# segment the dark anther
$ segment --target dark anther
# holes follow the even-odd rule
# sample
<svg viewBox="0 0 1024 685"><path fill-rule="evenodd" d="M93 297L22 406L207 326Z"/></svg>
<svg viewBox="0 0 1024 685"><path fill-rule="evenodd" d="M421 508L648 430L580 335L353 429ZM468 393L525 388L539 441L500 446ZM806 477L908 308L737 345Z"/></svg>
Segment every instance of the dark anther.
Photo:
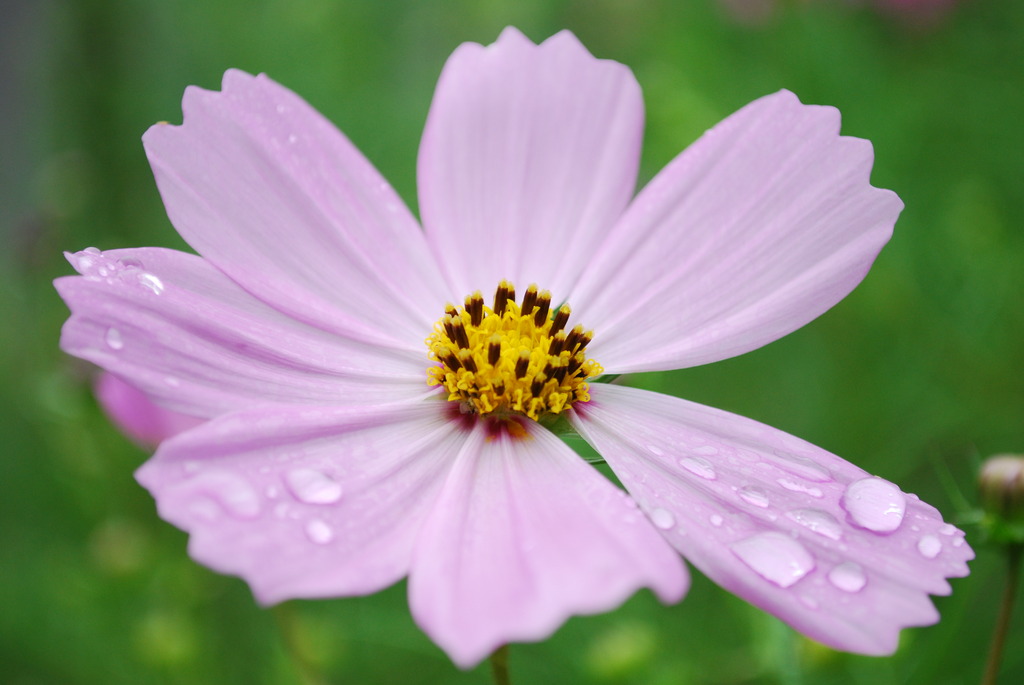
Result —
<svg viewBox="0 0 1024 685"><path fill-rule="evenodd" d="M547 319L549 312L551 301L551 296L549 291L545 290L538 295L537 302L537 309L534 315L534 322L535 326L539 327L543 325Z"/></svg>
<svg viewBox="0 0 1024 685"><path fill-rule="evenodd" d="M557 357L564 349L567 349L567 338L564 331L559 331L551 340L548 352L549 355Z"/></svg>
<svg viewBox="0 0 1024 685"><path fill-rule="evenodd" d="M439 355L440 361L453 371L456 371L462 366L456 355L449 350L445 350Z"/></svg>
<svg viewBox="0 0 1024 685"><path fill-rule="evenodd" d="M458 354L458 359L462 365L467 371L475 373L479 370L471 352L467 349L461 349Z"/></svg>
<svg viewBox="0 0 1024 685"><path fill-rule="evenodd" d="M504 394L506 388L504 382L499 378L492 383L492 387L495 395L500 396Z"/></svg>
<svg viewBox="0 0 1024 685"><path fill-rule="evenodd" d="M527 316L532 312L537 301L538 291L536 284L531 284L527 289L524 295L521 310L521 316Z"/></svg>
<svg viewBox="0 0 1024 685"><path fill-rule="evenodd" d="M563 304L557 312L552 323L549 335L553 335L564 328L568 320L571 313L571 309L568 304Z"/></svg>
<svg viewBox="0 0 1024 685"><path fill-rule="evenodd" d="M490 337L488 347L488 361L492 366L497 364L500 357L501 349L501 336L496 333Z"/></svg>
<svg viewBox="0 0 1024 685"><path fill-rule="evenodd" d="M575 351L575 348L583 336L584 331L582 325L576 325L570 332L568 335L563 349L568 350L570 353Z"/></svg>
<svg viewBox="0 0 1024 685"><path fill-rule="evenodd" d="M454 335L450 335L450 338L457 344L459 348L465 349L469 349L469 343L468 336L461 317L453 317L449 319L452 326Z"/></svg>
<svg viewBox="0 0 1024 685"><path fill-rule="evenodd" d="M454 305L450 303L446 303L445 310L446 315L452 317L458 317L458 312Z"/></svg>
<svg viewBox="0 0 1024 685"><path fill-rule="evenodd" d="M541 373L547 377L551 377L554 370L554 366L550 358L546 363L544 368Z"/></svg>
<svg viewBox="0 0 1024 685"><path fill-rule="evenodd" d="M527 349L521 349L519 355L515 368L515 375L517 379L522 379L526 374L529 366L530 358L530 351Z"/></svg>
<svg viewBox="0 0 1024 685"><path fill-rule="evenodd" d="M568 370L568 360L563 359L559 359L553 373L553 377L560 386L563 383L566 377Z"/></svg>
<svg viewBox="0 0 1024 685"><path fill-rule="evenodd" d="M478 326L482 323L484 301L480 292L476 291L471 296L467 296L465 303L466 311L470 314L472 326Z"/></svg>
<svg viewBox="0 0 1024 685"><path fill-rule="evenodd" d="M591 329L582 334L578 346L579 350L582 350L592 341L594 333Z"/></svg>
<svg viewBox="0 0 1024 685"><path fill-rule="evenodd" d="M514 301L515 295L514 286L506 280L502 280L497 289L495 296L493 311L500 317L504 314L508 301Z"/></svg>
<svg viewBox="0 0 1024 685"><path fill-rule="evenodd" d="M583 352L577 352L569 361L567 375L570 376L574 375L583 365L585 361L585 356Z"/></svg>
<svg viewBox="0 0 1024 685"><path fill-rule="evenodd" d="M457 313L456 315L448 315L442 321L444 329L449 340L455 343L456 339L456 335L453 323L454 320L458 319Z"/></svg>
<svg viewBox="0 0 1024 685"><path fill-rule="evenodd" d="M543 390L544 386L547 381L547 377L543 373L539 373L534 378L531 384L531 392L534 397L539 397Z"/></svg>

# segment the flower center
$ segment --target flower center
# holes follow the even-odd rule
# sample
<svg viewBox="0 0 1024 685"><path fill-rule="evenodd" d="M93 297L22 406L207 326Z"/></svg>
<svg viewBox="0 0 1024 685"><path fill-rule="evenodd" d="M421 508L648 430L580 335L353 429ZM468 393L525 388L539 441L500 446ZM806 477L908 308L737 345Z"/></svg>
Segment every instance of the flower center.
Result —
<svg viewBox="0 0 1024 685"><path fill-rule="evenodd" d="M567 331L570 307L564 303L551 315L551 294L530 284L520 305L516 303L514 285L503 280L496 290L493 307L486 306L479 290L466 298L464 307L446 306L446 314L434 325L434 331L426 340L430 359L439 363L428 368L428 385L443 385L449 393L448 400L460 402L464 411L503 418L516 414L536 420L547 414L558 414L575 402L590 400L586 380L602 373L601 366L586 357L585 349L593 337L593 331L586 331L580 324Z"/></svg>

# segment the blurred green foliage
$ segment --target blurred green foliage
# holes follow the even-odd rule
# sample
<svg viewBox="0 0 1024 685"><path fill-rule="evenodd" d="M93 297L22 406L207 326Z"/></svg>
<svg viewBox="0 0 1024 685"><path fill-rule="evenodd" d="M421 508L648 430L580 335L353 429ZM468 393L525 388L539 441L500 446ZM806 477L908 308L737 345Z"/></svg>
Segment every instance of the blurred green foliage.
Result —
<svg viewBox="0 0 1024 685"><path fill-rule="evenodd" d="M18 154L4 157L0 315L3 319L0 490L0 681L14 685L154 683L301 683L303 664L335 683L486 683L487 666L461 673L411 622L402 585L371 597L287 605L273 613L258 609L242 581L215 575L186 558L184 535L157 518L152 501L131 477L146 455L111 428L92 399L88 369L57 351L58 331L66 312L49 281L70 271L59 251L145 245L184 247L166 220L140 145L140 133L157 120L180 121L180 94L188 83L215 89L228 66L266 73L298 92L340 126L415 207L414 156L433 86L446 56L462 41L490 42L510 23L537 41L567 27L596 55L630 64L644 89L649 114L642 175L648 178L707 127L754 98L785 86L808 102L836 105L844 114L844 132L876 143L875 185L895 189L907 204L894 238L863 285L836 308L794 335L746 356L706 367L631 379L635 383L751 416L824 446L922 496L969 530L978 458L995 452L1024 450L1024 161L1024 2L973 0L926 26L875 11L870 2L784 2L764 21L743 24L710 0L583 0L457 1L199 0L55 0L19 4L18 22L6 28L4 54L19 59L5 70L16 77L2 95L19 129L3 132ZM666 609L643 591L614 613L572 620L546 643L512 647L511 672L520 683L972 683L979 678L1002 581L999 550L978 545L971 577L953 581L954 595L935 600L944 618L938 626L904 631L902 649L890 659L840 654L816 645L699 577L685 602ZM1024 620L1018 613L1004 670L1004 683L1024 682Z"/></svg>

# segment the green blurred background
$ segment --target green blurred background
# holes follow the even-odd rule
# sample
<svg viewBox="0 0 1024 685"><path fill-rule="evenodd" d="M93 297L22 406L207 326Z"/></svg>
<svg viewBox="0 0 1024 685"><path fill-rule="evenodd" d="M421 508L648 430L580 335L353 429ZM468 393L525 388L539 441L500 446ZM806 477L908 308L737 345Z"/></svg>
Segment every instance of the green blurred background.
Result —
<svg viewBox="0 0 1024 685"><path fill-rule="evenodd" d="M302 683L297 661L325 673L331 683L487 683L487 667L461 673L410 621L403 584L369 598L290 604L276 614L259 610L242 581L215 575L186 558L184 535L156 517L153 502L131 477L146 455L107 424L90 393L90 370L56 349L65 310L49 281L71 271L59 253L91 246L183 245L167 222L138 139L156 120L180 121L180 96L188 83L215 89L228 66L267 74L298 92L338 124L415 206L415 151L435 81L447 55L462 41L490 42L510 23L537 41L567 27L596 55L631 65L645 91L648 117L642 176L647 179L702 131L750 100L785 86L808 102L839 106L847 133L875 142L874 184L896 190L907 204L893 239L862 286L836 308L794 335L740 358L697 369L632 378L632 382L747 415L806 438L914 491L964 527L978 554L971 577L953 581L954 595L935 600L944 618L936 627L907 630L895 657L879 659L837 653L814 644L698 576L686 601L664 608L644 591L610 614L572 619L545 644L513 646L511 667L517 683L977 683L1003 582L1001 551L985 544L971 521L978 461L993 452L1024 451L1024 194L1024 4L1016 0L966 0L930 17L879 10L882 0L781 2L757 16L738 16L712 0L335 2L328 0L120 0L6 0L0 36L0 229L2 420L0 474L0 682L15 684ZM1024 682L1024 617L1018 610L1001 682Z"/></svg>

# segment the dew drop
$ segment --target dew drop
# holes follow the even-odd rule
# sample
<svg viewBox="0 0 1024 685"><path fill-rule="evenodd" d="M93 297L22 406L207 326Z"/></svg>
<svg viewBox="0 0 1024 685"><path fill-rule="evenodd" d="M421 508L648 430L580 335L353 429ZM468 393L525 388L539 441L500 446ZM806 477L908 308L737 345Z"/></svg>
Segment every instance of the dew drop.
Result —
<svg viewBox="0 0 1024 685"><path fill-rule="evenodd" d="M817 599L809 595L801 594L799 598L802 604L803 604L808 608L814 610L818 609L820 605Z"/></svg>
<svg viewBox="0 0 1024 685"><path fill-rule="evenodd" d="M285 473L285 482L292 494L301 501L310 504L333 504L342 498L342 486L328 475L320 471L306 468L297 468Z"/></svg>
<svg viewBox="0 0 1024 685"><path fill-rule="evenodd" d="M295 134L289 134L288 139L287 139L289 144L295 144L298 140L298 136Z"/></svg>
<svg viewBox="0 0 1024 685"><path fill-rule="evenodd" d="M940 533L944 535L951 536L957 532L957 529L953 524L945 523L939 530Z"/></svg>
<svg viewBox="0 0 1024 685"><path fill-rule="evenodd" d="M702 478L709 480L713 480L718 477L711 463L700 457L684 457L679 460L679 464L689 472Z"/></svg>
<svg viewBox="0 0 1024 685"><path fill-rule="evenodd" d="M656 445L650 444L647 447L649 451L653 454L657 456L664 456L664 451Z"/></svg>
<svg viewBox="0 0 1024 685"><path fill-rule="evenodd" d="M674 515L666 509L660 508L656 508L650 512L650 519L655 526L662 530L669 530L675 525L676 521Z"/></svg>
<svg viewBox="0 0 1024 685"><path fill-rule="evenodd" d="M164 291L164 285L161 279L155 275L147 272L142 272L137 275L138 282L144 287L158 295Z"/></svg>
<svg viewBox="0 0 1024 685"><path fill-rule="evenodd" d="M869 477L854 482L848 486L842 497L841 505L847 511L852 522L857 526L876 533L891 533L901 526L906 510L906 498L896 485L879 477Z"/></svg>
<svg viewBox="0 0 1024 685"><path fill-rule="evenodd" d="M853 561L846 561L834 567L828 574L828 580L837 588L845 592L852 593L858 592L864 588L867 582L866 576L861 566Z"/></svg>
<svg viewBox="0 0 1024 685"><path fill-rule="evenodd" d="M724 523L723 517L717 514L713 514L709 519L710 523L715 527L719 527Z"/></svg>
<svg viewBox="0 0 1024 685"><path fill-rule="evenodd" d="M106 331L105 340L107 346L114 350L121 350L124 346L123 338L120 332L115 328L111 327Z"/></svg>
<svg viewBox="0 0 1024 685"><path fill-rule="evenodd" d="M936 535L926 534L917 542L917 548L921 555L928 559L933 559L938 556L942 548L942 543Z"/></svg>
<svg viewBox="0 0 1024 685"><path fill-rule="evenodd" d="M800 543L787 535L776 531L760 533L732 544L729 548L740 560L765 579L782 588L787 588L795 584L815 568L814 558Z"/></svg>
<svg viewBox="0 0 1024 685"><path fill-rule="evenodd" d="M816 498L823 498L823 493L820 488L810 485L788 478L780 478L776 482L786 489L795 492L804 493Z"/></svg>
<svg viewBox="0 0 1024 685"><path fill-rule="evenodd" d="M738 493L739 497L748 503L761 508L767 508L770 503L767 493L761 488L753 486L743 486Z"/></svg>
<svg viewBox="0 0 1024 685"><path fill-rule="evenodd" d="M305 525L305 531L309 539L316 544L328 544L334 537L334 531L329 525L320 519L312 519Z"/></svg>
<svg viewBox="0 0 1024 685"><path fill-rule="evenodd" d="M698 447L693 450L694 453L707 456L713 456L719 454L719 449L713 445L703 445Z"/></svg>
<svg viewBox="0 0 1024 685"><path fill-rule="evenodd" d="M816 509L798 509L787 512L788 517L818 534L833 540L840 540L842 536L840 523L830 513Z"/></svg>

